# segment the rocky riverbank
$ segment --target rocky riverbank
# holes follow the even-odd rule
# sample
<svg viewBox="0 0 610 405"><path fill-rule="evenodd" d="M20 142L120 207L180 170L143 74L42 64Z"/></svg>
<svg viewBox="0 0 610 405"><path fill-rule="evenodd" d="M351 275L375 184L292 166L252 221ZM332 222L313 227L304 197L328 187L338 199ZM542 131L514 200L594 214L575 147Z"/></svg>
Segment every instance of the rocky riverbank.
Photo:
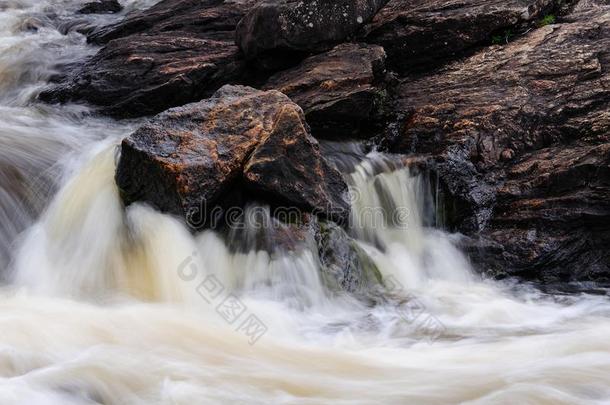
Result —
<svg viewBox="0 0 610 405"><path fill-rule="evenodd" d="M517 276L546 283L573 281L610 282L610 60L610 3L606 0L419 1L415 0L299 1L162 0L150 9L129 14L121 23L91 30L87 40L100 51L77 67L68 67L39 98L52 103L78 99L99 106L99 112L123 118L159 114L124 141L116 178L126 203L144 200L162 210L187 217L194 207L228 200L242 204L255 199L297 207L325 220L344 222L349 211L347 187L335 169L324 159L316 139L367 139L374 148L411 157L439 177L447 228L465 234L462 244L479 270L496 277ZM324 226L340 234L332 223Z"/></svg>

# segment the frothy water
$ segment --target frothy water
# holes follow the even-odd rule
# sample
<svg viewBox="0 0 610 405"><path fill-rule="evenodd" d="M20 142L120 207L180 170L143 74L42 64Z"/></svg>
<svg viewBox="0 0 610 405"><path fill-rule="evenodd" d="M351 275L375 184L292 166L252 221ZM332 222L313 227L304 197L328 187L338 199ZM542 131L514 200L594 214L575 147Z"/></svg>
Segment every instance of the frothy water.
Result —
<svg viewBox="0 0 610 405"><path fill-rule="evenodd" d="M521 284L498 283L475 274L449 234L436 227L434 182L395 156L364 152L357 144L325 145L325 152L343 173L350 188L353 209L348 233L376 265L385 282L366 297L330 289L321 274L321 260L311 233L295 234L289 226L277 222L264 205L250 205L237 220L239 226L227 232L206 231L195 234L179 220L139 204L123 208L113 179L118 142L138 124L93 117L86 106L45 107L32 100L53 73L57 63L68 63L94 51L72 27L109 22L118 16L74 17L78 2L0 1L0 267L10 280L0 292L0 404L189 404L196 403L383 404L609 403L610 395L610 303L606 296L577 295L551 296ZM36 32L24 30L33 17L43 22ZM134 1L125 4L129 9L152 4Z"/></svg>
<svg viewBox="0 0 610 405"><path fill-rule="evenodd" d="M60 66L68 64L95 52L94 48L86 45L85 38L75 29L97 24L108 23L119 16L78 16L73 13L82 3L75 1L10 0L0 2L0 224L0 268L6 268L14 249L16 236L33 222L55 192L57 187L70 172L85 151L89 150L95 142L105 139L117 138L129 132L131 126L125 123L119 124L109 120L90 117L86 107L75 105L57 107L38 104L33 101ZM142 4L142 0L127 4L126 11Z"/></svg>

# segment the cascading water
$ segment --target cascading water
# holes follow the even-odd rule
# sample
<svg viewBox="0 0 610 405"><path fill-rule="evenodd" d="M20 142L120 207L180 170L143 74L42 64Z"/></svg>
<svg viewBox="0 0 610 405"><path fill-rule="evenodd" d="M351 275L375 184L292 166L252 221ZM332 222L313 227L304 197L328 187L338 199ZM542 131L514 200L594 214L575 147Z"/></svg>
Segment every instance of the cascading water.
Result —
<svg viewBox="0 0 610 405"><path fill-rule="evenodd" d="M82 106L49 107L31 101L53 72L50 63L74 60L92 51L70 27L118 17L106 16L69 20L78 1L44 2L20 0L0 3L0 270L12 280L0 292L0 404L271 403L318 404L427 403L607 403L610 399L610 303L604 296L549 296L523 285L501 284L476 276L447 233L434 227L436 209L430 181L396 157L363 152L357 144L327 144L322 147L349 183L353 210L347 232L368 256L384 279L384 286L371 287L371 299L330 288L323 275L321 258L311 233L299 233L273 216L268 206L251 205L236 218L232 230L193 233L181 221L140 204L123 208L113 178L118 141L138 123L95 118ZM35 18L38 31L23 31ZM132 1L127 7L146 7L145 2Z"/></svg>

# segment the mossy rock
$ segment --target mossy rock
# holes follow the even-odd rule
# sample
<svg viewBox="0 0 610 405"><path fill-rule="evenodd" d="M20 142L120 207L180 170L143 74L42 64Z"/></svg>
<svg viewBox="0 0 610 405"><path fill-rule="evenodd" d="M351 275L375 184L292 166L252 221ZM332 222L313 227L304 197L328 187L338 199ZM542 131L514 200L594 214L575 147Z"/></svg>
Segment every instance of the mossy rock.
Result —
<svg viewBox="0 0 610 405"><path fill-rule="evenodd" d="M345 291L351 293L365 293L382 284L383 280L380 272L373 260L342 228L333 222L325 221L319 221L319 231L316 238L321 265L322 277L328 288L335 291Z"/></svg>

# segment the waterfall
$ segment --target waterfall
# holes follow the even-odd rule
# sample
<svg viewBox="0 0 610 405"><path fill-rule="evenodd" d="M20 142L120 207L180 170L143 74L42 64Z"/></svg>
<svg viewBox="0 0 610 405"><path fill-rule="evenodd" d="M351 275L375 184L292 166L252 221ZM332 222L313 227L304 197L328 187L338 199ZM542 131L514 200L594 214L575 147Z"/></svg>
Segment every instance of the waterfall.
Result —
<svg viewBox="0 0 610 405"><path fill-rule="evenodd" d="M105 146L71 178L54 199L41 221L28 232L16 258L16 282L43 291L77 297L96 297L118 292L143 299L163 301L188 300L182 289L180 273L186 262L199 273L212 275L232 290L289 302L299 308L326 304L329 297L321 277L321 265L313 233L306 229L297 230L273 216L270 206L251 204L240 210L224 234L211 230L193 234L180 220L140 204L123 208L114 179L117 145ZM442 231L425 225L425 216L432 223L435 210L425 206L433 201L429 179L423 174L414 174L398 159L374 152L362 157L346 175L353 206L347 231L376 264L380 271L410 290L423 289L429 279L469 281L472 277L467 261Z"/></svg>
<svg viewBox="0 0 610 405"><path fill-rule="evenodd" d="M376 252L380 267L397 278L404 285L412 289L421 287L429 278L462 281L467 282L472 276L467 260L453 245L448 235L441 231L425 225L435 223L437 210L432 193L431 180L424 174L415 174L397 157L391 157L376 153L372 153L363 160L347 178L353 195L352 234L368 248L376 247L384 253Z"/></svg>

